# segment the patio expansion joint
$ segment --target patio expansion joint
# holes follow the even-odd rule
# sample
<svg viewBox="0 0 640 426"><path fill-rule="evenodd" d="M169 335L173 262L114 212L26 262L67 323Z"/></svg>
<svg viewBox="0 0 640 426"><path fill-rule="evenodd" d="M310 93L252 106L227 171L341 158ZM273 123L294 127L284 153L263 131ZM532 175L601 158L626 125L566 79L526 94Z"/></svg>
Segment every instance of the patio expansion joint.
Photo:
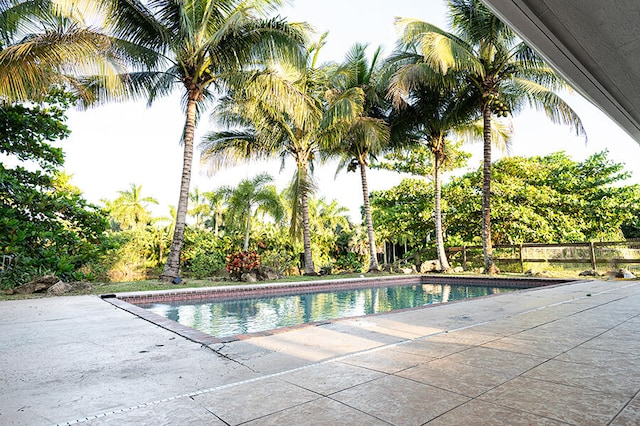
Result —
<svg viewBox="0 0 640 426"><path fill-rule="evenodd" d="M637 398L640 394L640 390L637 391L627 402L618 412L615 416L613 416L611 420L607 423L607 426L609 425L619 417L624 411L631 402Z"/></svg>

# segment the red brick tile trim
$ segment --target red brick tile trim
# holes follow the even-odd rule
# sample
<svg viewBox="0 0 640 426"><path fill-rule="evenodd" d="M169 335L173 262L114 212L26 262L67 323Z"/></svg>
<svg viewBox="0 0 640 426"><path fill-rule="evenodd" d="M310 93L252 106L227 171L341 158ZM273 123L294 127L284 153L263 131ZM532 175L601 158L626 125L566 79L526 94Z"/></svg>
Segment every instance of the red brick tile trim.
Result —
<svg viewBox="0 0 640 426"><path fill-rule="evenodd" d="M262 297L278 295L325 292L347 289L405 285L440 284L524 288L539 287L566 283L573 280L561 279L517 278L469 277L438 275L405 275L403 276L392 276L330 280L286 283L249 284L241 285L156 291L150 292L122 293L114 295L119 299L134 304L158 303L185 300L226 300Z"/></svg>

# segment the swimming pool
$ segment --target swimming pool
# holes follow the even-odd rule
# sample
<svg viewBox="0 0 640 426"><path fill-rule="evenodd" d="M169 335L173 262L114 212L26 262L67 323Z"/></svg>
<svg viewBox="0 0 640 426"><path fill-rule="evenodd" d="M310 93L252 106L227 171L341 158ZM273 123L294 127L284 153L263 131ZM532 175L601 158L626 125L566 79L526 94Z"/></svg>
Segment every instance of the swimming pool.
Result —
<svg viewBox="0 0 640 426"><path fill-rule="evenodd" d="M214 299L172 301L149 303L137 303L138 306L176 322L219 338L243 334L254 333L302 324L332 319L358 316L435 304L514 291L513 287L420 283L413 283L406 285L375 286L364 288L337 289L291 294L281 294L248 298L236 298L228 300Z"/></svg>

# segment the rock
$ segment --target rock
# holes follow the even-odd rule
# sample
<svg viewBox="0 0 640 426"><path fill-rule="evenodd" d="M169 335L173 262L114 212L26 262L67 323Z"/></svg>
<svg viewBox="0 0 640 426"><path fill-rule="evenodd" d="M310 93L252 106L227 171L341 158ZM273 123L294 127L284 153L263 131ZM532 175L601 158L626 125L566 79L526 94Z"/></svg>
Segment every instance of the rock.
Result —
<svg viewBox="0 0 640 426"><path fill-rule="evenodd" d="M74 287L72 284L61 282L63 281L58 281L58 282L47 289L47 293L53 295L59 295L63 294L68 293L74 289Z"/></svg>
<svg viewBox="0 0 640 426"><path fill-rule="evenodd" d="M613 271L609 272L609 275L615 277L615 278L634 279L637 277L627 269L624 268L617 271Z"/></svg>
<svg viewBox="0 0 640 426"><path fill-rule="evenodd" d="M420 273L432 272L437 271L441 271L441 266L439 260L435 259L436 260L429 260L422 263L420 267Z"/></svg>
<svg viewBox="0 0 640 426"><path fill-rule="evenodd" d="M42 293L46 291L51 287L56 284L62 282L55 276L51 275L47 275L34 280L28 283L23 284L18 286L13 289L12 294L25 294Z"/></svg>
<svg viewBox="0 0 640 426"><path fill-rule="evenodd" d="M255 273L243 273L241 276L241 281L246 282L256 282L258 281L257 277Z"/></svg>
<svg viewBox="0 0 640 426"><path fill-rule="evenodd" d="M580 276L600 276L600 274L595 270L585 270L587 271L583 271L578 274Z"/></svg>
<svg viewBox="0 0 640 426"><path fill-rule="evenodd" d="M552 277L552 275L550 271L542 270L544 271L537 271L529 270L524 273L525 277L526 276L544 278L548 278Z"/></svg>
<svg viewBox="0 0 640 426"><path fill-rule="evenodd" d="M256 275L257 280L274 280L278 279L278 275L272 270L269 268L262 266L260 266L257 270L255 275Z"/></svg>
<svg viewBox="0 0 640 426"><path fill-rule="evenodd" d="M464 272L464 268L461 266L457 266L453 268L453 272L456 273L462 273Z"/></svg>

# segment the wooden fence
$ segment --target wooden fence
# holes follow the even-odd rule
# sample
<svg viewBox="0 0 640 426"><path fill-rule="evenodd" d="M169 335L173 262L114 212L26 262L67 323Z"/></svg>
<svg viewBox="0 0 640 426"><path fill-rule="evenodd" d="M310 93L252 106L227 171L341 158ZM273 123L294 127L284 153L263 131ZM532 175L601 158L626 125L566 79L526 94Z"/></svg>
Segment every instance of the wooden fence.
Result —
<svg viewBox="0 0 640 426"><path fill-rule="evenodd" d="M493 247L494 262L501 269L515 271L516 267L523 273L528 263L536 264L543 263L562 265L568 267L575 267L590 268L597 271L599 267L616 268L624 266L636 269L640 263L640 239L618 242L599 242L556 244L537 244L497 245ZM460 264L465 270L483 266L483 253L482 246L463 246L461 247L450 247L446 249L450 264Z"/></svg>

